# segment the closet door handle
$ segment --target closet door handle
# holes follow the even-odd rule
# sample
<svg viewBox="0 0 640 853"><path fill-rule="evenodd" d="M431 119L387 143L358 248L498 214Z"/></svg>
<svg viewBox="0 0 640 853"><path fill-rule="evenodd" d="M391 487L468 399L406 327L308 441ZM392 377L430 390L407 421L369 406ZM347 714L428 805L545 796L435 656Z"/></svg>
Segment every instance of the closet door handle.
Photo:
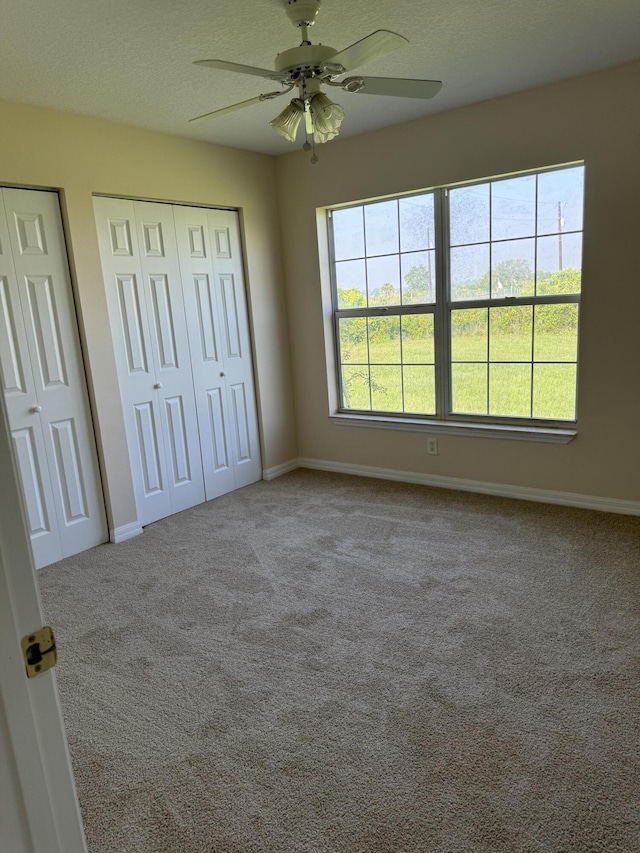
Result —
<svg viewBox="0 0 640 853"><path fill-rule="evenodd" d="M220 372L220 377L225 377L225 373L224 372Z"/></svg>
<svg viewBox="0 0 640 853"><path fill-rule="evenodd" d="M38 414L42 412L42 408L40 405L36 405L32 407L31 406L30 412L34 414Z"/></svg>
<svg viewBox="0 0 640 853"><path fill-rule="evenodd" d="M161 389L163 387L162 384L163 383L157 383L155 384L154 385L154 389Z"/></svg>

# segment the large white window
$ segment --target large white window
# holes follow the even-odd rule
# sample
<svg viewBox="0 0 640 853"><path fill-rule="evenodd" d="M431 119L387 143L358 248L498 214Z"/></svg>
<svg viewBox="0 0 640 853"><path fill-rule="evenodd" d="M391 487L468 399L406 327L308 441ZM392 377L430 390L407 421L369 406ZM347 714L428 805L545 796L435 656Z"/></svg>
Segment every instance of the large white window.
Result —
<svg viewBox="0 0 640 853"><path fill-rule="evenodd" d="M573 165L329 210L331 261L340 407L342 413L412 419L565 427L576 419L578 316L581 285L582 229L584 167Z"/></svg>

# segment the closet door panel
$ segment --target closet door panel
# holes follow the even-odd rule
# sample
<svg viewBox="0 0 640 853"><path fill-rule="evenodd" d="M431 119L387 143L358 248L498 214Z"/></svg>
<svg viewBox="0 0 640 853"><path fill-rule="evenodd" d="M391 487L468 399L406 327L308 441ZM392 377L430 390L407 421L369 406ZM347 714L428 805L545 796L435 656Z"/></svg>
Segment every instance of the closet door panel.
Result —
<svg viewBox="0 0 640 853"><path fill-rule="evenodd" d="M141 257L142 270L145 280L153 356L156 368L156 384L160 405L160 425L163 432L167 472L171 493L171 511L175 512L205 501L205 493L197 415L179 261L172 206L143 202L134 203Z"/></svg>
<svg viewBox="0 0 640 853"><path fill-rule="evenodd" d="M172 510L163 431L161 426L155 364L152 347L147 294L139 255L134 203L128 200L95 197L94 203L107 301L118 373L133 483L139 522L145 525L171 514Z"/></svg>
<svg viewBox="0 0 640 853"><path fill-rule="evenodd" d="M227 385L228 404L232 421L233 452L236 471L236 487L244 486L262 479L262 468L259 443L259 436L247 305L245 291L237 214L231 211L209 210L208 215L209 231L211 239L218 311L222 319L223 341L223 355Z"/></svg>
<svg viewBox="0 0 640 853"><path fill-rule="evenodd" d="M4 189L3 195L14 266L17 299L13 300L11 321L15 327L19 303L30 364L42 439L41 446L37 428L32 426L31 454L37 463L40 480L44 483L46 466L63 556L68 556L105 541L107 537L106 523L95 444L59 206L57 194L50 192ZM43 446L45 458L38 458Z"/></svg>
<svg viewBox="0 0 640 853"><path fill-rule="evenodd" d="M56 512L50 482L40 414L33 409L37 406L37 399L11 248L9 233L3 200L0 195L0 370L8 413L14 451L22 485L27 513L27 521L35 564L41 566L62 558L62 548L56 522Z"/></svg>
<svg viewBox="0 0 640 853"><path fill-rule="evenodd" d="M176 206L174 212L182 277L185 312L188 329L193 379L199 428L206 495L207 501L235 489L234 460L232 442L232 428L226 385L223 333L218 299L216 295L208 227L208 218L206 209Z"/></svg>

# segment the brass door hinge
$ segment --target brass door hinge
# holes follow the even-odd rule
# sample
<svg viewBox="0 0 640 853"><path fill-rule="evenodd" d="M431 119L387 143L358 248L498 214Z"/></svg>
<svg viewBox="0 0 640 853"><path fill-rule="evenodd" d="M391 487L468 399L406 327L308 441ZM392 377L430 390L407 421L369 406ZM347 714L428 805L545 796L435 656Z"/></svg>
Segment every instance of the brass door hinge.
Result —
<svg viewBox="0 0 640 853"><path fill-rule="evenodd" d="M40 675L55 666L57 659L57 654L54 635L50 627L46 626L24 637L21 642L27 675L30 679Z"/></svg>

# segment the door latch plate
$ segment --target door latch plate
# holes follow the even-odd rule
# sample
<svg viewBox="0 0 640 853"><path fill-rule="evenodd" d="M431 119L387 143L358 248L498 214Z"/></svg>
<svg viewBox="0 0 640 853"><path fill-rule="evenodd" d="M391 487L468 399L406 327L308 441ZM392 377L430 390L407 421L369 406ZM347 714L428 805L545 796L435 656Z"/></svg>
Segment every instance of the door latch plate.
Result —
<svg viewBox="0 0 640 853"><path fill-rule="evenodd" d="M54 635L50 627L46 626L22 638L21 643L27 676L31 678L38 676L55 666L57 659L57 654Z"/></svg>

